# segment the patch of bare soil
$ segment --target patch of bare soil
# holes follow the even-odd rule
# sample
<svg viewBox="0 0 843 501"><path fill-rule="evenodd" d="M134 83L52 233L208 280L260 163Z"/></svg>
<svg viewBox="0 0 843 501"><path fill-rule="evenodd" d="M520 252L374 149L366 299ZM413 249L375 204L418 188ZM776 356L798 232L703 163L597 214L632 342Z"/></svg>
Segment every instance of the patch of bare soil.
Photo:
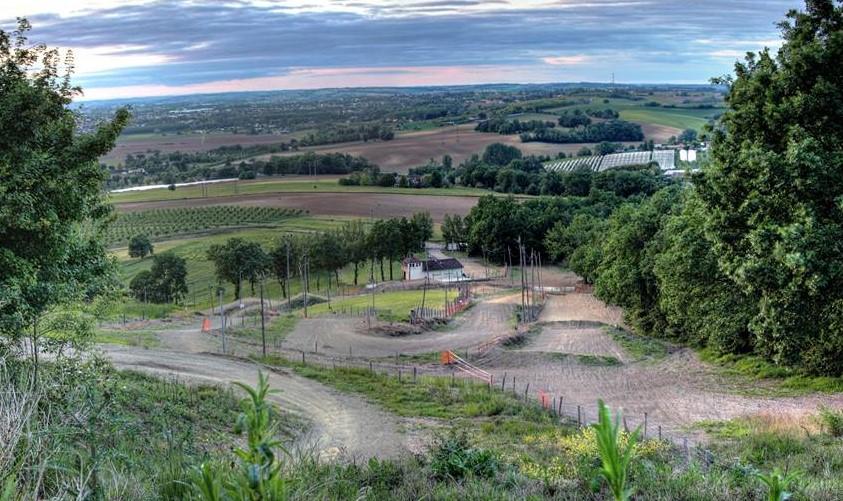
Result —
<svg viewBox="0 0 843 501"><path fill-rule="evenodd" d="M313 427L298 447L317 450L322 457L329 458L366 459L370 457L396 457L406 454L413 445L409 437L400 432L402 421L359 398L340 393L318 383L285 371L269 371L270 387L281 391L270 396L283 409L298 414L311 423ZM235 381L256 385L259 366L245 361L208 354L191 354L162 350L155 350L118 346L104 347L105 354L118 368L136 370L163 376L216 384L228 384ZM413 443L418 441L417 437L412 437Z"/></svg>
<svg viewBox="0 0 843 501"><path fill-rule="evenodd" d="M678 128L662 125L650 123L644 123L640 123L646 139L651 140L657 143L665 143L672 136L677 136L681 134L682 130Z"/></svg>
<svg viewBox="0 0 843 501"><path fill-rule="evenodd" d="M426 164L430 158L439 158L446 154L451 156L456 164L468 159L474 154L480 154L489 144L502 143L517 147L526 155L545 155L554 156L559 152L573 153L579 150L585 144L557 144L536 142L522 143L518 135L503 135L492 133L475 132L473 123L400 134L390 141L353 142L302 148L297 152L286 152L279 155L293 155L308 151L312 151L324 153L337 152L363 157L377 165L384 171L406 173L411 168ZM271 155L264 155L256 158L267 158Z"/></svg>
<svg viewBox="0 0 843 501"><path fill-rule="evenodd" d="M604 327L600 324L589 322L557 322L539 326L539 332L528 341L520 350L525 351L611 357L625 362L628 358L626 354L605 331Z"/></svg>
<svg viewBox="0 0 843 501"><path fill-rule="evenodd" d="M559 295L549 295L538 321L547 323L552 322L581 320L598 322L609 325L623 325L623 313L621 308L609 306L590 294L571 293Z"/></svg>
<svg viewBox="0 0 843 501"><path fill-rule="evenodd" d="M477 202L478 198L467 196L452 196L357 193L271 193L195 199L169 200L117 204L117 208L122 212L130 212L153 209L231 205L269 207L279 207L303 210L314 215L329 215L363 217L405 217L409 217L418 212L428 211L436 222L441 222L446 214L455 214L466 215Z"/></svg>

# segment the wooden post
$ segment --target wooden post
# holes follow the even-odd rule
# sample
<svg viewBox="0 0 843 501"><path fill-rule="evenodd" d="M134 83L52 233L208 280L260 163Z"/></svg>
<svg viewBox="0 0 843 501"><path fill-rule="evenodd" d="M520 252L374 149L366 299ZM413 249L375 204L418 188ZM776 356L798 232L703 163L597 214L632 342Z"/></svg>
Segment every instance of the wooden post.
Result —
<svg viewBox="0 0 843 501"><path fill-rule="evenodd" d="M629 429L627 423L627 422L625 414L622 419L624 428L624 430L627 434L629 431Z"/></svg>
<svg viewBox="0 0 843 501"><path fill-rule="evenodd" d="M504 391L505 390L506 382L507 375L505 371L503 378L501 386L502 391Z"/></svg>
<svg viewBox="0 0 843 501"><path fill-rule="evenodd" d="M530 385L530 383L528 382L525 388L524 395L524 400L526 401L528 397L528 393Z"/></svg>
<svg viewBox="0 0 843 501"><path fill-rule="evenodd" d="M558 411L557 413L560 417L562 414L562 409L563 401L564 397L560 395L558 405Z"/></svg>
<svg viewBox="0 0 843 501"><path fill-rule="evenodd" d="M369 368L371 374L373 371L373 364L370 360L369 364Z"/></svg>
<svg viewBox="0 0 843 501"><path fill-rule="evenodd" d="M643 435L645 441L647 438L648 415L647 411L644 414L644 418Z"/></svg>
<svg viewBox="0 0 843 501"><path fill-rule="evenodd" d="M556 397L553 397L551 411L552 415L556 413Z"/></svg>
<svg viewBox="0 0 843 501"><path fill-rule="evenodd" d="M314 340L314 353L317 353L318 355L318 340Z"/></svg>
<svg viewBox="0 0 843 501"><path fill-rule="evenodd" d="M400 368L398 370L398 378L400 384L402 381L402 372Z"/></svg>
<svg viewBox="0 0 843 501"><path fill-rule="evenodd" d="M415 367L413 367L413 383L415 384L417 381L417 368Z"/></svg>
<svg viewBox="0 0 843 501"><path fill-rule="evenodd" d="M305 357L305 353L303 350L301 354L302 358L302 364L306 364Z"/></svg>
<svg viewBox="0 0 843 501"><path fill-rule="evenodd" d="M580 405L577 405L577 423L578 427L581 427L582 426L581 407Z"/></svg>
<svg viewBox="0 0 843 501"><path fill-rule="evenodd" d="M662 430L661 425L658 425L658 440L661 441L662 439Z"/></svg>
<svg viewBox="0 0 843 501"><path fill-rule="evenodd" d="M513 393L516 393L516 379L513 375L512 381L512 385Z"/></svg>

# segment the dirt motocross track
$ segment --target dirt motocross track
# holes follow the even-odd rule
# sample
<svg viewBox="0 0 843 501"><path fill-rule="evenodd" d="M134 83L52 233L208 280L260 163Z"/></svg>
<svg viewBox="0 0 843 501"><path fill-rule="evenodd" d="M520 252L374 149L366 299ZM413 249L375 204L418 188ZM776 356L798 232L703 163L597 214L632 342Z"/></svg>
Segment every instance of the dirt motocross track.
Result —
<svg viewBox="0 0 843 501"><path fill-rule="evenodd" d="M347 318L331 315L302 320L281 346L290 355L300 350L310 353L317 348L320 355L343 360L351 350L354 361L379 360L399 354L408 355L453 350L469 354L471 362L492 374L497 385L506 377L507 390L523 393L528 382L530 396L544 390L552 398L563 398L565 415L577 417L578 407L584 421L595 420L596 399L601 398L614 408L623 408L629 427L640 425L647 413L651 435L659 426L667 438L700 436L688 427L701 420L719 420L764 413L801 415L814 412L823 405L843 408L843 394L818 394L790 397L764 395L780 395L772 383L742 380L734 376L726 376L699 360L694 351L672 347L664 357L638 359L618 345L600 323L616 323L620 312L585 294L566 294L549 297L540 321L519 346L508 348L492 342L514 334L512 318L521 294L511 293L483 298L443 329L398 337L368 332L365 318ZM424 432L413 434L414 422L396 417L356 396L341 394L318 383L287 373L272 373L271 385L283 391L276 399L282 407L297 412L313 423L313 435L323 456L336 456L345 450L351 457L393 456L424 449ZM236 380L253 384L259 367L251 362L190 351L216 350L216 340L200 333L198 324L183 326L163 325L158 334L167 351L127 347L106 347L106 354L121 368L134 369L198 380L225 383ZM448 375L451 369L431 363L422 369Z"/></svg>

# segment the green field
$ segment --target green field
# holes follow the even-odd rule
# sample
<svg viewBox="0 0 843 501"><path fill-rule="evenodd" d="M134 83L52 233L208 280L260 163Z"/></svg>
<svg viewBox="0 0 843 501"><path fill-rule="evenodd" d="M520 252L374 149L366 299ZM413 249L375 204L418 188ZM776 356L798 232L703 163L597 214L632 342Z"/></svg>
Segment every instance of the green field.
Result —
<svg viewBox="0 0 843 501"><path fill-rule="evenodd" d="M444 308L445 291L441 289L430 289L425 292L421 290L414 290L383 292L336 299L330 303L322 303L309 308L308 311L310 315L318 315L344 309L363 310L372 307L373 299L375 309L379 311L379 318L389 321L407 321L409 317L409 310L421 306L423 294L425 301L425 305L430 308ZM450 291L449 299L456 298L456 292Z"/></svg>
<svg viewBox="0 0 843 501"><path fill-rule="evenodd" d="M283 222L301 216L302 211L298 210L264 207L211 206L208 207L159 209L118 214L116 220L109 225L106 236L107 245L114 246L121 244L126 245L133 236L143 234L155 241L175 236L222 229L255 226L279 225Z"/></svg>
<svg viewBox="0 0 843 501"><path fill-rule="evenodd" d="M338 184L339 177L321 177L310 179L305 177L283 178L276 177L258 180L217 183L207 185L208 197L223 197L241 195L274 193L372 193L415 195L469 196L478 197L489 193L488 190L462 187L440 188L404 188L369 186L342 186ZM171 190L164 188L141 191L114 193L109 196L110 201L115 204L135 202L204 198L201 186L195 185Z"/></svg>
<svg viewBox="0 0 843 501"><path fill-rule="evenodd" d="M655 99L640 101L635 101L627 99L608 99L608 103L604 103L602 99L595 99L592 103L575 105L550 109L549 112L558 114L566 111L581 110L602 110L608 108L618 111L621 119L642 124L650 124L685 129L691 128L699 130L707 123L709 119L723 112L724 108L713 108L707 109L675 107L677 108L656 107L644 106L647 102L651 101L667 103L664 99Z"/></svg>

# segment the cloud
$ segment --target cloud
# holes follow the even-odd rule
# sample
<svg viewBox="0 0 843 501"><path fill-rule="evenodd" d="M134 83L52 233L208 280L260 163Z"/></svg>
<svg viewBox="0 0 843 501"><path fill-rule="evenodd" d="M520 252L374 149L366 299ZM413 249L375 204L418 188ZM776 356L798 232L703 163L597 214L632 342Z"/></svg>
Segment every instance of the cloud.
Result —
<svg viewBox="0 0 843 501"><path fill-rule="evenodd" d="M543 62L550 65L562 65L562 66L582 64L590 59L587 55L572 55L570 56L562 56L546 57L542 58Z"/></svg>
<svg viewBox="0 0 843 501"><path fill-rule="evenodd" d="M728 70L733 54L761 49L757 42L776 41L776 23L788 9L800 6L798 0L708 0L704 2L589 0L395 0L391 1L241 0L214 2L207 0L133 0L120 4L116 0L23 2L12 0L14 9L4 8L0 17L32 13L32 41L75 49L79 71L76 80L92 95L105 95L107 89L158 89L154 92L245 82L292 82L278 79L308 68L308 83L321 79L326 87L336 83L332 73L318 73L322 70L342 71L346 68L368 68L375 77L379 68L389 74L396 68L504 68L495 81L507 81L512 74L560 80L608 79L613 71L620 81L705 81ZM446 80L454 74L438 70L434 74ZM486 70L477 70L487 78L495 77ZM0 20L0 28L14 20Z"/></svg>

